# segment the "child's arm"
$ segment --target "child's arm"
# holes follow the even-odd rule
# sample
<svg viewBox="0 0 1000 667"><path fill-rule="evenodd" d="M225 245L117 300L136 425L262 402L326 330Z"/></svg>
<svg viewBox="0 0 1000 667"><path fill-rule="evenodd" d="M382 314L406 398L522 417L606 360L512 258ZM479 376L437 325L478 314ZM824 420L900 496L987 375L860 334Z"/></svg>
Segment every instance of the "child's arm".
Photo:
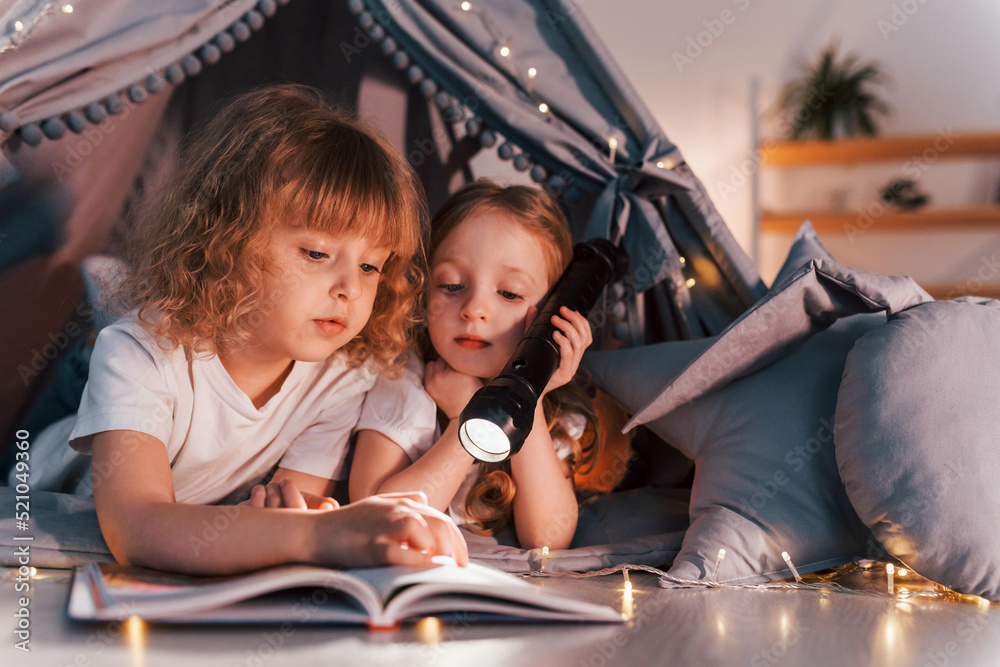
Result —
<svg viewBox="0 0 1000 667"><path fill-rule="evenodd" d="M474 460L461 446L457 438L458 415L481 384L479 380L452 370L442 360L427 363L424 382L432 398L451 420L444 433L424 454L411 463L406 453L392 440L378 432L367 430L359 431L354 454L349 488L351 500L355 501L376 493L411 491L420 491L426 495L429 505L444 511L452 501Z"/></svg>
<svg viewBox="0 0 1000 667"><path fill-rule="evenodd" d="M511 471L517 490L513 502L515 530L522 548L533 548L547 546L552 549L567 548L571 542L577 525L578 509L572 477L564 464L557 457L545 419L540 398L535 412L532 430L519 452L511 458ZM589 322L580 314L565 307L560 310L561 317L553 315L552 322L559 330L552 336L560 348L560 364L547 386L545 393L572 380L577 370L583 354L593 340Z"/></svg>
<svg viewBox="0 0 1000 667"><path fill-rule="evenodd" d="M162 569L199 574L233 573L283 563L302 562L322 565L360 567L385 564L426 565L435 554L453 555L460 564L468 561L467 549L457 528L445 515L405 497L380 497L346 508L327 511L180 504L175 502L170 466L163 444L153 436L134 431L101 431L93 439L94 497L101 529L113 554L121 562Z"/></svg>
<svg viewBox="0 0 1000 667"><path fill-rule="evenodd" d="M532 430L519 452L511 458L511 472L517 490L513 502L514 527L521 547L527 549L547 546L551 549L563 549L569 546L574 535L578 516L578 507L572 478L565 463L558 458L540 405L536 411Z"/></svg>
<svg viewBox="0 0 1000 667"><path fill-rule="evenodd" d="M424 455L412 463L395 443L375 431L363 431L359 433L352 470L350 490L352 502L376 493L391 493L407 491L420 492L426 496L430 506L443 511L449 506L474 460L460 445L457 435L457 420L453 420L444 433Z"/></svg>

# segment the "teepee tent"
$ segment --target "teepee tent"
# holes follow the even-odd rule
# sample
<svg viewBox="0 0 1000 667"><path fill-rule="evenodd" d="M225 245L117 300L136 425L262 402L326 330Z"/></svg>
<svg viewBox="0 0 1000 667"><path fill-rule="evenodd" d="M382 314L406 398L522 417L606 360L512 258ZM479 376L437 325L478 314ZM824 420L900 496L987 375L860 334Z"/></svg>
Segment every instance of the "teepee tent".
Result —
<svg viewBox="0 0 1000 667"><path fill-rule="evenodd" d="M604 310L609 340L623 346L717 334L765 292L762 283L674 143L665 136L572 1L562 0L498 0L490 3L423 0L324 2L257 0L169 0L153 3L101 0L54 1L16 0L0 5L0 142L0 266L5 312L20 314L4 324L0 395L7 406L3 428L11 430L60 355L82 331L80 261L87 255L102 252L125 230L126 212L172 164L180 137L234 91L270 82L293 81L318 86L336 101L376 119L422 177L432 210L459 182L477 176L469 161L489 151L561 198L579 239L601 236L619 242L630 258L627 275L611 289Z"/></svg>

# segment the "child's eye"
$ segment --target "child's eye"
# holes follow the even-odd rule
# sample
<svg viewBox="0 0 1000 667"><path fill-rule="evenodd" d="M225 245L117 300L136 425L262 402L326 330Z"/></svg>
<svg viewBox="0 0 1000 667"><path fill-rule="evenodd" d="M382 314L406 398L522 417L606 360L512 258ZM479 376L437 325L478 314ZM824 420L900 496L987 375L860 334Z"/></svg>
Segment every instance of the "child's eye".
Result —
<svg viewBox="0 0 1000 667"><path fill-rule="evenodd" d="M498 293L505 299L510 301L514 301L524 299L521 295L505 290L499 290Z"/></svg>
<svg viewBox="0 0 1000 667"><path fill-rule="evenodd" d="M380 269L373 265L365 263L361 263L360 267L364 273L368 274L373 272L377 273L381 273Z"/></svg>
<svg viewBox="0 0 1000 667"><path fill-rule="evenodd" d="M301 253L305 256L310 260L314 261L318 261L329 258L329 254L319 251L311 250L304 248L300 248Z"/></svg>
<svg viewBox="0 0 1000 667"><path fill-rule="evenodd" d="M455 293L461 290L465 286L460 284L441 284L437 287L447 293Z"/></svg>

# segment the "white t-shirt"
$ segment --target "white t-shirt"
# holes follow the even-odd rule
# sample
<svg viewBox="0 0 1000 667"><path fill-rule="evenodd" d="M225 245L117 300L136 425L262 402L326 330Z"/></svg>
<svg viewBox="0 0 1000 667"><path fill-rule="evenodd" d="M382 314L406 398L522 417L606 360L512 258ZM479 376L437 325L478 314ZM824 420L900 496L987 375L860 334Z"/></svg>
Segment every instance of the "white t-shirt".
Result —
<svg viewBox="0 0 1000 667"><path fill-rule="evenodd" d="M350 436L360 418L366 393L374 386L379 375L374 362L348 368L346 355L336 354L322 362L295 362L279 392L258 410L231 378L217 356L195 356L188 346L165 350L149 337L146 327L130 318L104 328L98 337L91 363L91 370L74 427L69 437L73 448L89 453L93 434L109 430L135 430L154 436L166 446L177 502L204 504L236 499L265 478L279 461L282 467L330 479L342 479ZM386 420L369 419L366 427L382 431ZM399 438L405 430L395 429L386 435Z"/></svg>
<svg viewBox="0 0 1000 667"><path fill-rule="evenodd" d="M424 365L416 355L410 354L407 358L402 376L395 380L380 375L371 390L367 393L356 430L368 429L380 432L401 447L411 462L420 457L437 440L436 427L436 405L423 387Z"/></svg>
<svg viewBox="0 0 1000 667"><path fill-rule="evenodd" d="M400 379L392 380L382 377L377 382L377 389L369 393L369 397L377 396L382 418L390 423L407 424L406 430L397 437L390 435L385 427L374 428L385 434L403 449L412 463L428 451L442 435L436 424L436 405L423 387L424 365L412 358L407 364L405 373ZM466 498L477 480L479 472L479 463L472 463L448 510L449 515L460 525L472 522L465 509ZM570 437L576 439L582 437L587 422L583 415L571 413L559 418ZM564 439L554 439L553 445L560 462L569 457L573 451L572 443ZM358 428L372 428L359 423ZM368 412L368 401L364 411Z"/></svg>

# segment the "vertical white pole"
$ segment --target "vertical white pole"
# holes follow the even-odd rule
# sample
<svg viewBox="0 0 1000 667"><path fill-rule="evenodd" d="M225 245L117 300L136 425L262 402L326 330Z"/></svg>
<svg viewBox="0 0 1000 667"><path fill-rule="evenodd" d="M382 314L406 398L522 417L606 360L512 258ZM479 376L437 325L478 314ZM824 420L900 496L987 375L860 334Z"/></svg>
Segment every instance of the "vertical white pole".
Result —
<svg viewBox="0 0 1000 667"><path fill-rule="evenodd" d="M759 273L760 267L760 244L761 222L760 199L760 122L758 106L759 88L759 78L755 75L750 77L749 86L749 97L751 158L755 167L751 174L751 204L752 226L751 257L755 263Z"/></svg>

